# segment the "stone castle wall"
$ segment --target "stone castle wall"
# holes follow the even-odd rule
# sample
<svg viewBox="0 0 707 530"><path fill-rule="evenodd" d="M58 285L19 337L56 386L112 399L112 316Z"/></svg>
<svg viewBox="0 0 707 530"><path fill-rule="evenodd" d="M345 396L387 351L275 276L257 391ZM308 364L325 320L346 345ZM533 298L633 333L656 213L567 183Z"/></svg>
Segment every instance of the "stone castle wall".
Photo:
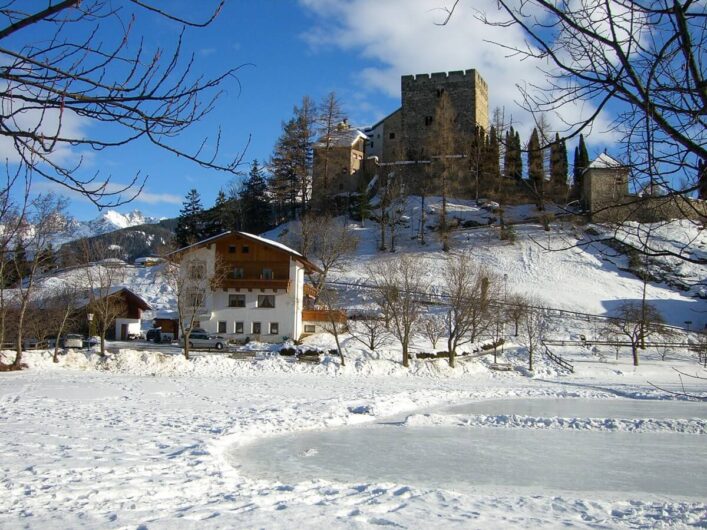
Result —
<svg viewBox="0 0 707 530"><path fill-rule="evenodd" d="M395 159L413 160L425 158L425 147L430 145L430 135L433 130L433 121L438 102L443 93L448 94L456 115L457 129L463 133L472 134L477 124L488 130L488 87L477 71L471 70L402 76L401 82L402 112L401 110L402 154ZM386 162L392 160L383 158Z"/></svg>

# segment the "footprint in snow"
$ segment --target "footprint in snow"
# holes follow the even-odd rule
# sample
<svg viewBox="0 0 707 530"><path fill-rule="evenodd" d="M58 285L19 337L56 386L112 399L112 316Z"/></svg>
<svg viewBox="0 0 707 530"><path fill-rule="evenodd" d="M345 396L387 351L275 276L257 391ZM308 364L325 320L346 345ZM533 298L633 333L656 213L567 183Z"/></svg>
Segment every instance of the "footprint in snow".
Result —
<svg viewBox="0 0 707 530"><path fill-rule="evenodd" d="M318 454L318 450L314 448L309 448L302 453L302 456L307 457L313 456L317 454Z"/></svg>

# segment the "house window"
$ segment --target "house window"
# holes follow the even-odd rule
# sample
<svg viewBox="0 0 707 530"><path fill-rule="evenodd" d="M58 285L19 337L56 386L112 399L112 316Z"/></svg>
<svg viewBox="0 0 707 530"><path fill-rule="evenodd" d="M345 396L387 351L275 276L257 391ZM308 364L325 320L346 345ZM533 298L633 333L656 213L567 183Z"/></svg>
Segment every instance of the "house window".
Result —
<svg viewBox="0 0 707 530"><path fill-rule="evenodd" d="M261 334L261 323L259 322L253 322L252 325L252 333L257 335Z"/></svg>
<svg viewBox="0 0 707 530"><path fill-rule="evenodd" d="M304 325L304 332L307 333L315 333L316 329L315 325L311 324L308 324Z"/></svg>
<svg viewBox="0 0 707 530"><path fill-rule="evenodd" d="M244 323L242 322L235 322L235 334L243 334L244 332Z"/></svg>
<svg viewBox="0 0 707 530"><path fill-rule="evenodd" d="M232 254L236 253L236 246L234 245L229 245L228 249L228 253Z"/></svg>
<svg viewBox="0 0 707 530"><path fill-rule="evenodd" d="M275 278L274 277L273 270L269 268L264 268L262 271L261 279L267 280L271 280Z"/></svg>
<svg viewBox="0 0 707 530"><path fill-rule="evenodd" d="M424 122L425 120L425 126L429 126L431 125L433 121L433 117L431 116L426 116Z"/></svg>
<svg viewBox="0 0 707 530"><path fill-rule="evenodd" d="M226 333L227 331L227 322L225 321L218 321L217 329L217 333Z"/></svg>
<svg viewBox="0 0 707 530"><path fill-rule="evenodd" d="M275 308L275 295L258 295L257 306L259 308Z"/></svg>
<svg viewBox="0 0 707 530"><path fill-rule="evenodd" d="M228 274L229 279L243 279L244 277L244 269L241 267L234 267L236 266L232 267Z"/></svg>
<svg viewBox="0 0 707 530"><path fill-rule="evenodd" d="M270 325L270 334L273 335L277 335L279 332L279 323L275 322L271 322Z"/></svg>
<svg viewBox="0 0 707 530"><path fill-rule="evenodd" d="M192 289L187 292L187 302L190 308L197 308L202 306L204 301L204 293L199 290Z"/></svg>
<svg viewBox="0 0 707 530"><path fill-rule="evenodd" d="M229 295L228 304L229 307L242 308L246 306L246 299L245 295L237 294L233 295Z"/></svg>
<svg viewBox="0 0 707 530"><path fill-rule="evenodd" d="M188 265L188 273L190 279L203 279L206 275L206 264L203 262L193 262Z"/></svg>
<svg viewBox="0 0 707 530"><path fill-rule="evenodd" d="M249 246L245 245L242 248L242 253L246 254L249 253Z"/></svg>
<svg viewBox="0 0 707 530"><path fill-rule="evenodd" d="M396 133L393 132L389 133L389 139L395 139L395 134Z"/></svg>

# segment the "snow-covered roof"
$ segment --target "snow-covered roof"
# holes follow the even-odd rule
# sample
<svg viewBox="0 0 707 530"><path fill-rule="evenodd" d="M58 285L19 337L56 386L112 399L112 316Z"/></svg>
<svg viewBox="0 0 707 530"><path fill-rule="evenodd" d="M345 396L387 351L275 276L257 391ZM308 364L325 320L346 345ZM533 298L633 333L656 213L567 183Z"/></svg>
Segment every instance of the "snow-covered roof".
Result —
<svg viewBox="0 0 707 530"><path fill-rule="evenodd" d="M333 131L330 137L329 147L351 147L358 139L363 138L364 140L369 139L363 132L355 128L344 128ZM319 139L315 145L315 147L326 147L326 137L324 136Z"/></svg>
<svg viewBox="0 0 707 530"><path fill-rule="evenodd" d="M301 254L293 249L279 242L249 233L240 231L227 231L193 244L182 248L168 254L167 257L176 254L182 253L190 249L200 247L223 237L230 235L240 236L285 252L304 264L305 266L318 271L318 267L312 263L305 257Z"/></svg>
<svg viewBox="0 0 707 530"><path fill-rule="evenodd" d="M255 240L264 244L272 246L289 253L300 257L304 257L300 253L289 247L279 242L264 238L250 233L244 232L235 232Z"/></svg>
<svg viewBox="0 0 707 530"><path fill-rule="evenodd" d="M624 167L624 164L623 164L606 153L602 153L597 157L589 164L588 168L601 169L608 169Z"/></svg>
<svg viewBox="0 0 707 530"><path fill-rule="evenodd" d="M77 307L81 308L89 304L93 299L100 298L106 298L121 292L125 292L129 297L133 298L137 305L144 310L150 310L153 308L144 299L125 286L119 285L111 287L105 291L99 288L92 289L92 295L90 294L91 290L88 290L84 296L77 300Z"/></svg>

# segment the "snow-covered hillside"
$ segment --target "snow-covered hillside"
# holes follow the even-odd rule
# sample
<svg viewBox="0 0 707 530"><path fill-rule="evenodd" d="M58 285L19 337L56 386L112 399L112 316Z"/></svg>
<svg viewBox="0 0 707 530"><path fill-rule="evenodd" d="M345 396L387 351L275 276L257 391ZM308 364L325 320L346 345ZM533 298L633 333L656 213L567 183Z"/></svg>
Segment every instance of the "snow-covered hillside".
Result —
<svg viewBox="0 0 707 530"><path fill-rule="evenodd" d="M586 238L583 228L566 223L552 223L549 233L539 224L519 224L515 227L517 238L514 244L499 240L498 228L485 226L490 215L488 210L474 205L471 201L450 201L449 213L470 227L454 230L452 240L452 253L465 252L498 277L508 294L518 293L533 297L549 307L592 314L610 316L622 302L642 299L643 282L629 271L629 258L600 243L573 246ZM368 220L363 228L357 223L351 224L360 241L356 255L331 275L334 281L362 285L367 283L367 268L378 260L393 259L397 253L411 254L425 263L434 288L444 291L442 272L448 255L444 253L433 229L427 231L427 244L423 246L412 236L414 227L419 226L418 201L410 200L406 225L399 230L396 254L378 251L379 227ZM646 288L646 298L656 306L668 323L682 327L687 320L692 321L692 329L702 329L707 323L707 302L701 297L707 284L707 269L689 264L676 264L673 268L690 288L683 290L663 282L649 282ZM174 310L173 294L160 276L161 267L142 268L128 267L124 284L142 296L158 311ZM707 234L696 232L693 224L676 222L663 229L664 244L669 245L668 233L678 242L689 236L696 245L707 245ZM348 288L345 304L352 308L369 303L370 296L366 289ZM517 221L534 217L531 207L521 206L509 211L509 217ZM264 234L271 239L283 240L292 226L284 225ZM430 225L435 222L439 200L428 198L427 213ZM81 272L73 270L60 273L50 283Z"/></svg>

